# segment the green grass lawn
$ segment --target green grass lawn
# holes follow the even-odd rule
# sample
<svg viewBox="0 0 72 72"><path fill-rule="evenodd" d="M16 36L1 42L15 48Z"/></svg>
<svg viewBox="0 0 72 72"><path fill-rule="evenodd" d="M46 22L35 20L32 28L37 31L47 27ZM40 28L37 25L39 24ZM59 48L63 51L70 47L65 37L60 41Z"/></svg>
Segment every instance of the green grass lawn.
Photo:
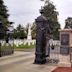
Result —
<svg viewBox="0 0 72 72"><path fill-rule="evenodd" d="M18 46L14 45L14 49L30 49L35 48L35 45L26 45L28 44L24 45L22 44Z"/></svg>
<svg viewBox="0 0 72 72"><path fill-rule="evenodd" d="M1 51L6 51L12 49L19 51L27 50L31 50L35 48L35 45L31 45L25 44L27 45L22 44L18 46L14 45L12 47L9 43L8 47L6 44L3 46L1 46Z"/></svg>
<svg viewBox="0 0 72 72"><path fill-rule="evenodd" d="M9 45L11 44L6 45L6 42L4 45L0 47L2 51L5 50L9 49L7 50L12 49L13 49L13 46Z"/></svg>

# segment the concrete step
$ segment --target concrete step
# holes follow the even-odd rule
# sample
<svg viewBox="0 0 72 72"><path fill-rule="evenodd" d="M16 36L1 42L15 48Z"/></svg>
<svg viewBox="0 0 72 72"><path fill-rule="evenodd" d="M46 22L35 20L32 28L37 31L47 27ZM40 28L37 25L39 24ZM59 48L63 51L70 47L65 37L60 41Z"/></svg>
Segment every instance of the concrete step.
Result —
<svg viewBox="0 0 72 72"><path fill-rule="evenodd" d="M59 67L71 67L70 58L70 56L68 55L59 55L59 60L60 62L58 64Z"/></svg>
<svg viewBox="0 0 72 72"><path fill-rule="evenodd" d="M61 62L57 65L60 67L71 67L71 63L69 62L70 63L65 62Z"/></svg>

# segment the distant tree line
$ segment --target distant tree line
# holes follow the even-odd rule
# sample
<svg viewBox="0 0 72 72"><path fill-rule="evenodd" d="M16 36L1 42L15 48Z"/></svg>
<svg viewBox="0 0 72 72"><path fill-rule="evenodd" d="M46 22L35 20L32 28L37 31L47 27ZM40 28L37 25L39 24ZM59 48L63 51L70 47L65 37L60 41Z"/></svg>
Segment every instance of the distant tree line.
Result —
<svg viewBox="0 0 72 72"><path fill-rule="evenodd" d="M13 37L16 39L26 39L27 38L28 30L28 24L24 27L20 24L15 28L17 29L14 29ZM35 35L36 35L35 31L36 27L35 28L35 23L33 23L31 29L32 33L31 31L32 39L35 39Z"/></svg>

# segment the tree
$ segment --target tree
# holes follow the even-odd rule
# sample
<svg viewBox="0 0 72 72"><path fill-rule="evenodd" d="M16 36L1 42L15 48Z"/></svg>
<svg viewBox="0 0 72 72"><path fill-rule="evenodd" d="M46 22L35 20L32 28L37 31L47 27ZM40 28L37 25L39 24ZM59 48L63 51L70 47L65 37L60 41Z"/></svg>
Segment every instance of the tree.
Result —
<svg viewBox="0 0 72 72"><path fill-rule="evenodd" d="M7 27L9 24L8 18L9 16L7 8L4 4L3 0L0 0L0 20L5 27Z"/></svg>
<svg viewBox="0 0 72 72"><path fill-rule="evenodd" d="M72 17L68 17L65 21L65 28L72 28Z"/></svg>
<svg viewBox="0 0 72 72"><path fill-rule="evenodd" d="M17 39L15 38L22 39L26 38L25 30L24 27L23 27L19 24L17 28L15 29L14 30L14 38Z"/></svg>
<svg viewBox="0 0 72 72"><path fill-rule="evenodd" d="M0 31L4 32L3 33L3 34L0 35L0 39L1 38L3 38L6 36L6 32L7 28L10 24L10 22L8 20L8 16L9 16L7 8L4 4L3 0L0 0ZM1 36L1 35L3 36L1 37ZM1 27L2 27L2 28L1 29Z"/></svg>
<svg viewBox="0 0 72 72"><path fill-rule="evenodd" d="M35 39L36 37L36 26L35 22L33 23L31 28L32 32L31 35L32 33L32 39Z"/></svg>
<svg viewBox="0 0 72 72"><path fill-rule="evenodd" d="M52 4L54 3L49 0L46 0L45 4L42 10L43 10L44 14L44 17L45 15L50 25L54 39L59 39L59 33L58 29L60 29L60 25L58 21L58 17L56 16L58 16L58 12L56 10L55 6Z"/></svg>

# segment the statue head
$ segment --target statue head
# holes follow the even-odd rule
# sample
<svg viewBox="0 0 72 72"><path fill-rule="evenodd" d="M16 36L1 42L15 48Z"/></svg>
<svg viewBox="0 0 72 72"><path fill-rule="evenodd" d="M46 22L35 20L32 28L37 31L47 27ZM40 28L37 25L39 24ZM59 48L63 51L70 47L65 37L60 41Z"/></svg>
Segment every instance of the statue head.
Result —
<svg viewBox="0 0 72 72"><path fill-rule="evenodd" d="M42 7L40 10L40 14L44 14L44 11Z"/></svg>

